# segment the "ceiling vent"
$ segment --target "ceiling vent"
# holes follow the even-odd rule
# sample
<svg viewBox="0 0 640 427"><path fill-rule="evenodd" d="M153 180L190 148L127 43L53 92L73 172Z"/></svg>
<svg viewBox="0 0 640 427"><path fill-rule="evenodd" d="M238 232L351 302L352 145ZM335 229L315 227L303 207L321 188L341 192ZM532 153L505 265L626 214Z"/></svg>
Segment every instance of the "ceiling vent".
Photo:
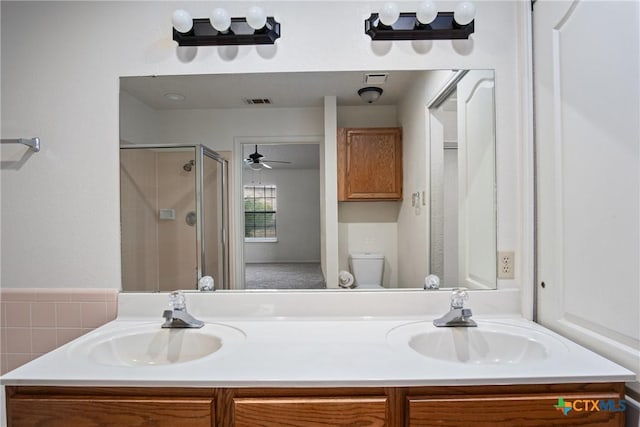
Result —
<svg viewBox="0 0 640 427"><path fill-rule="evenodd" d="M244 98L244 103L248 105L268 105L272 104L272 101L268 98Z"/></svg>
<svg viewBox="0 0 640 427"><path fill-rule="evenodd" d="M387 73L368 73L364 75L364 83L368 85L379 85L384 84L387 80L389 74Z"/></svg>

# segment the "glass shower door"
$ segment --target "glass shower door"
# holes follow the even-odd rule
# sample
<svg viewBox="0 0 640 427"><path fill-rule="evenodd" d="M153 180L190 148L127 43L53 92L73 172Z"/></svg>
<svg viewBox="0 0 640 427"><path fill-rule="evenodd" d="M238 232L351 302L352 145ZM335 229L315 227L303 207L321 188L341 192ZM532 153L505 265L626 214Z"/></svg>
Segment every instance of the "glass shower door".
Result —
<svg viewBox="0 0 640 427"><path fill-rule="evenodd" d="M227 213L226 192L226 165L224 161L208 153L205 148L202 159L202 244L201 263L202 267L201 276L209 276L213 277L217 289L228 289L228 279L227 275L228 263L228 255L226 241L226 217Z"/></svg>
<svg viewBox="0 0 640 427"><path fill-rule="evenodd" d="M172 145L123 145L120 150L121 226L121 245L122 289L126 291L170 291L178 289L197 289L198 281L203 275L213 276L217 289L228 289L227 208L227 162L216 153L201 145L180 146Z"/></svg>

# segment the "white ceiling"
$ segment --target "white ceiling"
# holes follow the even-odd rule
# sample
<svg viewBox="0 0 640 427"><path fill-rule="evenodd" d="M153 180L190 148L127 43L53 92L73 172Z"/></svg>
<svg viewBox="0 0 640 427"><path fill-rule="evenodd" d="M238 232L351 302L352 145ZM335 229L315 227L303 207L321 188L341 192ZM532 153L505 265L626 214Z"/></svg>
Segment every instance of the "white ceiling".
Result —
<svg viewBox="0 0 640 427"><path fill-rule="evenodd" d="M370 72L360 71L352 72L307 72L285 73L229 74L123 77L120 80L121 89L155 110L188 109L245 108L288 108L323 107L323 96L336 96L338 106L360 106L367 105L357 94L358 89L368 86L376 86L383 89L383 94L374 105L396 105L404 96L414 76L423 71L383 71L389 74L385 82L380 84L365 84L365 76ZM315 144L270 144L258 146L258 152L264 155L264 160L278 160L292 162L288 164L278 163L269 164L275 169L319 169L319 147ZM269 105L247 105L244 100L248 98L268 98L273 102ZM181 101L173 101L164 96L168 93L181 94L186 98ZM244 145L243 150L245 159L256 150L254 145ZM377 74L381 71L370 71Z"/></svg>
<svg viewBox="0 0 640 427"><path fill-rule="evenodd" d="M324 96L337 96L338 106L357 106L366 105L357 94L357 90L366 86L377 86L383 89L383 94L375 105L396 105L406 92L414 75L423 71L386 71L389 75L385 83L376 85L371 85L364 82L366 71L355 71L351 72L306 72L284 73L230 74L163 76L121 77L121 89L154 109L201 109L224 108L275 108L322 107ZM272 101L272 105L247 105L244 100L248 98L267 98ZM181 101L173 101L165 97L165 93L178 93L186 98Z"/></svg>

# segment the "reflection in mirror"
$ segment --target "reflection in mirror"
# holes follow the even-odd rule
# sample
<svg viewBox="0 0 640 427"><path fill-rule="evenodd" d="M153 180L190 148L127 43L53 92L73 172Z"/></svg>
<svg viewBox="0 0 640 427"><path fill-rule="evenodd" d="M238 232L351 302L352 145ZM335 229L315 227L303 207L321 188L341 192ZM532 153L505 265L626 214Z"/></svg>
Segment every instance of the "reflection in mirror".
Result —
<svg viewBox="0 0 640 427"><path fill-rule="evenodd" d="M456 96L456 113L451 112L452 99L435 106L432 101L444 84L459 73L450 70L368 71L122 77L120 92L120 143L192 145L204 144L229 159L229 232L219 252L230 251L228 280L216 278L216 289L265 288L266 279L248 286L245 267L255 263L274 264L281 262L314 264L314 279L303 278L286 288L337 288L339 276L345 271L353 273L351 254L374 253L383 255L382 289L407 288L423 289L425 276L432 273L441 277L441 288L457 286L487 290L496 287L495 130L492 71L472 82L473 70L445 91ZM350 202L329 202L323 184L336 182L337 165L327 162L327 145L336 141L326 135L326 129L351 128L389 128L402 127L404 172L402 201ZM257 185L274 186L277 199L275 218L276 239L282 244L293 226L301 225L293 234L295 252L282 252L284 245L266 241L256 242L246 235L245 186ZM248 165L246 161L256 150L268 160L290 161L296 146L312 147L320 156L319 164L308 171L306 198L286 192L278 169L292 165L302 175L301 161L268 164L272 169ZM374 104L365 103L358 95L358 90L367 85L379 86L384 92ZM172 280L167 288L195 288L200 272L194 263L187 285ZM123 290L143 290L140 279L123 281ZM299 204L291 210L302 215L287 217L285 200L288 196ZM329 247L323 243L329 238L319 230L333 230L331 236L337 247ZM136 260L123 253L123 273ZM335 103L336 114L327 116L325 111L329 102ZM128 236L148 240L145 236L127 231ZM283 178L301 186L303 179ZM380 168L386 159L377 159ZM145 285L144 290L159 290ZM153 244L151 240L135 245ZM338 215L326 215L331 209ZM169 256L167 263L177 261Z"/></svg>
<svg viewBox="0 0 640 427"><path fill-rule="evenodd" d="M321 266L320 219L320 164L318 144L242 144L244 164L242 169L244 220L244 289L322 289L326 286Z"/></svg>
<svg viewBox="0 0 640 427"><path fill-rule="evenodd" d="M492 289L496 287L496 237L494 77L491 70L468 70L456 72L435 98L429 103L430 125L430 175L431 179L430 192L431 207L430 272L440 277L445 287L465 287L473 289Z"/></svg>
<svg viewBox="0 0 640 427"><path fill-rule="evenodd" d="M120 174L122 286L124 291L171 291L177 289L196 289L198 280L204 276L211 276L218 287L224 287L228 280L228 249L223 237L226 232L227 191L226 186L226 161L216 153L200 145L182 146L122 144L120 148Z"/></svg>

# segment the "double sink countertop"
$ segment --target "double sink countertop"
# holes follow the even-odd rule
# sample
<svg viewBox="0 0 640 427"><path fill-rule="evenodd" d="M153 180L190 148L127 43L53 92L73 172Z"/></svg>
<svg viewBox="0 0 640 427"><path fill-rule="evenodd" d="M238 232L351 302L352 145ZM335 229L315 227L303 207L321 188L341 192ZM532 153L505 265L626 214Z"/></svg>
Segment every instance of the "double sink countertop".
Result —
<svg viewBox="0 0 640 427"><path fill-rule="evenodd" d="M479 300L480 310L473 312L478 328L434 328L432 320L447 311L428 306L421 315L415 302L401 292L386 298L375 292L352 297L337 291L315 298L308 293L258 293L246 295L187 293L188 312L207 323L203 329L177 330L161 329L163 311L167 305L167 294L121 294L117 319L3 376L1 385L212 387L332 387L526 384L635 381L634 373L515 313L490 314L495 308ZM384 309L378 309L380 301L387 301ZM469 306L473 309L474 293ZM144 348L145 356L137 354Z"/></svg>

